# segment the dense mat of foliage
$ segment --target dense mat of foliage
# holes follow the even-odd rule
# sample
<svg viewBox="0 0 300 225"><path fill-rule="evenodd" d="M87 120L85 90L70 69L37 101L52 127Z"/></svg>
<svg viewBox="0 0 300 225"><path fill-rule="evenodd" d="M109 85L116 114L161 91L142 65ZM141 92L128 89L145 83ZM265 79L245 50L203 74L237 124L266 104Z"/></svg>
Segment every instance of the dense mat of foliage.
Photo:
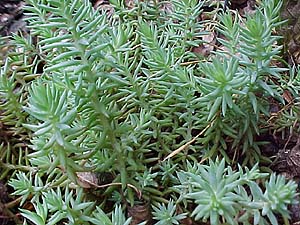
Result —
<svg viewBox="0 0 300 225"><path fill-rule="evenodd" d="M26 17L29 24L30 35L15 35L13 44L18 47L9 53L1 69L0 82L2 127L9 130L1 138L2 180L12 169L16 170L9 183L20 197L21 215L33 224L128 224L135 219L126 217L123 211L133 209L137 204L152 205L153 224L182 224L185 217L217 224L225 222L232 224L278 224L277 219L282 217L286 223L289 216L287 205L294 202L297 187L294 182L285 180L282 176L273 174L268 179L268 174L259 172L256 162L265 161L260 151L260 142L255 139L267 127L286 129L293 126L298 114L297 105L285 108L278 114L278 118L270 125L271 101L285 106L284 88L288 84L296 84L299 76L294 73L287 82L282 75L287 69L277 66L273 61L280 53L279 38L273 31L282 24L278 16L282 1L263 1L254 14L242 18L234 12L223 13L218 4L211 1L186 0L165 2L151 1L134 1L133 5L126 7L123 1L111 0L109 11L95 10L87 0L27 0ZM205 57L195 51L196 47L212 44L205 41L210 34L217 36L218 42L214 50ZM253 169L235 169L236 161ZM34 210L25 209L24 203L31 201ZM299 86L289 91L296 96ZM214 7L212 12L202 11L208 7ZM225 167L225 161L234 165Z"/></svg>

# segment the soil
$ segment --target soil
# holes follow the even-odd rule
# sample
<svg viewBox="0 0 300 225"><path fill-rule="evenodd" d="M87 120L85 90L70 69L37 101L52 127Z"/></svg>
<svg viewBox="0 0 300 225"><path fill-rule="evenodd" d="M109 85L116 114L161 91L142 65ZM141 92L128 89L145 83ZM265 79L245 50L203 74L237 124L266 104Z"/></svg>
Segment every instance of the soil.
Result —
<svg viewBox="0 0 300 225"><path fill-rule="evenodd" d="M258 138L262 141L267 141L270 143L264 146L261 153L270 158L275 158L271 168L276 172L283 174L288 178L293 179L299 182L300 176L300 136L291 135L283 139L273 135L266 135ZM284 34L292 34L284 36L284 47L283 57L292 65L300 63L300 1L289 0L291 1L286 1L282 13L282 19L289 19L289 23L278 32ZM1 0L0 5L0 36L8 36L18 32L26 32L26 22L23 21L24 16L23 11L24 3L20 0ZM9 194L6 185L0 181L0 225L6 225L11 223L5 209L5 205L9 200ZM228 7L239 11L241 15L248 13L254 10L255 2L254 0L233 0L228 2ZM293 224L300 224L300 204L291 206L291 215ZM101 0L90 0L95 7L109 7L109 1ZM131 217L137 217L137 221L139 220L138 216L139 210L132 208L129 212ZM200 51L200 53L204 51L203 55L207 54L207 49L195 49L195 51ZM184 224L193 224L189 221ZM125 2L130 6L130 1ZM143 213L139 216L146 217Z"/></svg>
<svg viewBox="0 0 300 225"><path fill-rule="evenodd" d="M0 225L5 225L9 224L10 220L10 216L8 215L7 215L5 203L7 203L9 200L9 194L5 185L0 181Z"/></svg>
<svg viewBox="0 0 300 225"><path fill-rule="evenodd" d="M2 0L0 3L0 34L1 36L5 36L10 35L26 28L26 23L22 20L23 18L23 10L24 2L23 2L19 0Z"/></svg>

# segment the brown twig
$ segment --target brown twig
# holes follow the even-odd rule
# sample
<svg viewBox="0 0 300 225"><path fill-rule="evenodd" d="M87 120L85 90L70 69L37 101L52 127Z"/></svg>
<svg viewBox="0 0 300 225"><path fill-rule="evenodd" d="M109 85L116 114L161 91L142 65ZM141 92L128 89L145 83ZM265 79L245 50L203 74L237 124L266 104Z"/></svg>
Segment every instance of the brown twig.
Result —
<svg viewBox="0 0 300 225"><path fill-rule="evenodd" d="M195 142L198 137L204 134L207 130L212 124L211 122L210 124L209 124L198 134L192 139L182 146L172 152L166 157L165 158L163 161L165 161L170 158L176 155L182 151L183 150L190 146L193 142Z"/></svg>

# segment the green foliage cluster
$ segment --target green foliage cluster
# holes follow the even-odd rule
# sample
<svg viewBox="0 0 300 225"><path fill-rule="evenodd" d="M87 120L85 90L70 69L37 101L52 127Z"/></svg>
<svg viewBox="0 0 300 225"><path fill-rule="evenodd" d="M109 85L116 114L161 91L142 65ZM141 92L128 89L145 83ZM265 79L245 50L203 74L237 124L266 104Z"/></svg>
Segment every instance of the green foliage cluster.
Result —
<svg viewBox="0 0 300 225"><path fill-rule="evenodd" d="M211 224L217 224L221 217L230 224L235 224L239 221L247 225L254 217L254 224L276 223L275 212L288 219L287 204L292 203L297 188L293 182L286 183L283 177L272 175L268 181L257 169L233 171L231 167L225 168L225 160L204 166L197 163L221 155L229 164L242 155L244 164L253 165L261 159L259 144L254 138L261 132L260 127L268 125L271 98L283 104L282 88L278 88L275 81L288 85L281 75L284 70L270 63L280 52L280 46L276 45L279 38L273 32L281 23L278 16L282 1L264 1L254 14L243 19L231 12L218 14L214 23L199 19L204 7L211 6L218 8L213 1L184 0L159 1L135 1L132 7L125 6L122 0L110 0L111 11L94 10L88 0L27 0L26 14L30 36L15 35L14 40L16 51L8 55L0 73L0 114L3 125L11 128L17 144L10 146L11 140L4 140L0 150L7 163L0 167L7 173L12 169L20 170L10 181L16 195L21 195L21 205L27 201L31 201L36 211L21 210L23 216L35 224L56 224L64 222L71 224L122 224L130 224L119 205L132 206L138 201L150 201L153 205L153 214L158 224L177 224L190 213L197 220L210 218ZM101 183L93 184L96 189L92 194L100 197L95 200L81 186L78 173L87 171L98 175L111 174L112 178L108 189L100 189ZM223 38L217 38L224 48L219 47L206 58L194 52L194 48L205 43L204 38L209 32L208 26L215 26ZM177 204L195 205L194 211L177 214ZM109 204L116 205L111 217L106 216ZM264 189L254 182L259 177L263 183ZM287 119L281 118L286 128L291 126ZM296 83L298 78L291 77L290 83ZM240 218L236 218L236 212L244 212Z"/></svg>
<svg viewBox="0 0 300 225"><path fill-rule="evenodd" d="M154 211L153 212L154 220L155 218L158 222L155 224L158 225L167 225L180 224L180 222L181 220L186 218L187 213L176 214L176 207L174 204L173 200L170 200L166 208L165 204L159 204L156 208L156 206L153 207Z"/></svg>
<svg viewBox="0 0 300 225"><path fill-rule="evenodd" d="M273 174L265 184L264 192L259 185L255 182L258 178L262 178L268 175L259 172L256 164L250 171L247 167L244 171L240 166L238 171L233 171L229 165L226 169L224 159L220 163L218 160L215 162L210 161L208 165L203 165L198 163L193 165L189 163L187 171L179 172L178 175L181 185L178 186L178 191L183 199L191 199L195 202L197 206L192 213L196 220L202 219L203 220L210 218L210 224L223 224L219 221L221 217L225 220L227 224L251 224L249 219L253 217L253 224L268 224L267 220L262 216L266 216L272 224L277 225L278 223L274 212L279 213L284 217L288 219L288 211L286 204L294 203L295 193L297 186L294 182L290 181L286 184L283 176Z"/></svg>

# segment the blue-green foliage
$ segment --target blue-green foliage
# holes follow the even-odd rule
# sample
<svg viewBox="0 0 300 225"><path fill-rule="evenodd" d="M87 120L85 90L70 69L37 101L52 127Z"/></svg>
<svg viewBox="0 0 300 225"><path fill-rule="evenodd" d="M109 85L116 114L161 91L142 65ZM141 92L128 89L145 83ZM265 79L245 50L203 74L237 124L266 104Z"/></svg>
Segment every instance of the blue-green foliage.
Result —
<svg viewBox="0 0 300 225"><path fill-rule="evenodd" d="M255 165L250 171L247 167L244 171L240 166L238 171L233 171L230 166L226 167L224 158L222 161L210 162L208 166L197 163L193 165L189 164L188 172L178 172L178 176L180 183L177 189L183 199L190 199L197 205L192 213L196 220L200 220L205 221L209 219L211 224L219 225L224 219L228 224L237 225L239 222L243 224L250 224L249 219L254 218L253 224L268 224L266 216L272 224L278 224L277 220L274 213L278 213L285 218L289 218L289 212L286 205L295 202L296 192L297 186L295 182L291 181L286 182L284 176L272 174L269 180L265 185L265 189L262 189L255 181L268 175L260 172ZM245 190L250 188L250 193Z"/></svg>
<svg viewBox="0 0 300 225"><path fill-rule="evenodd" d="M23 171L10 181L16 195L23 195L21 204L31 199L36 212L21 210L24 217L35 224L56 224L66 219L69 224L115 224L129 224L132 219L127 219L120 206L116 206L111 218L102 207L107 203L125 203L132 206L139 200L153 201L154 219L160 220L156 224L178 224L188 213L177 214L176 204L194 204L195 208L191 214L197 220L210 219L212 224L218 224L221 217L232 225L239 221L245 224L254 217L255 224L264 224L267 218L275 225L274 213L279 212L283 217L288 218L286 207L295 195L295 183L286 183L282 177L273 175L266 184L263 192L254 180L263 176L256 169L232 171L231 167L225 168L225 160L205 166L187 163L222 155L227 162L231 162L229 155L240 155L244 157L244 164L253 164L260 159L259 144L254 140L269 115L269 97L283 102L281 94L274 84L273 79L279 79L284 69L271 65L271 61L279 55L280 46L276 45L279 38L271 32L281 24L278 18L281 1L264 1L254 14L242 19L230 12L216 16L213 24L224 37L217 39L225 49L217 49L204 59L192 49L204 44L204 35L211 33L209 21L200 20L203 7L209 5L209 1L186 0L180 1L173 0L168 3L159 1L134 1L132 7L125 6L124 1L110 0L111 11L95 10L88 0L27 0L26 13L30 37L15 36L15 44L21 47L21 54L11 54L1 68L0 79L0 112L5 124L17 127L19 132L28 131L30 140L30 154L20 154L21 159L25 158L25 165L20 167ZM105 191L101 190L101 184L90 182L99 198L91 200L82 190L78 172L89 171L94 174L110 173L113 178ZM26 65L21 72L14 70L13 63L20 61ZM171 152L176 153L167 161L162 161ZM179 195L173 185L179 185L176 189L187 195ZM24 85L19 91L17 87L18 82ZM178 172L177 177L175 171L179 169L186 172ZM246 192L245 186L251 190L250 194ZM236 214L244 212L238 219ZM35 36L34 44L30 36ZM169 201L169 197L177 201ZM170 7L165 11L160 9Z"/></svg>

